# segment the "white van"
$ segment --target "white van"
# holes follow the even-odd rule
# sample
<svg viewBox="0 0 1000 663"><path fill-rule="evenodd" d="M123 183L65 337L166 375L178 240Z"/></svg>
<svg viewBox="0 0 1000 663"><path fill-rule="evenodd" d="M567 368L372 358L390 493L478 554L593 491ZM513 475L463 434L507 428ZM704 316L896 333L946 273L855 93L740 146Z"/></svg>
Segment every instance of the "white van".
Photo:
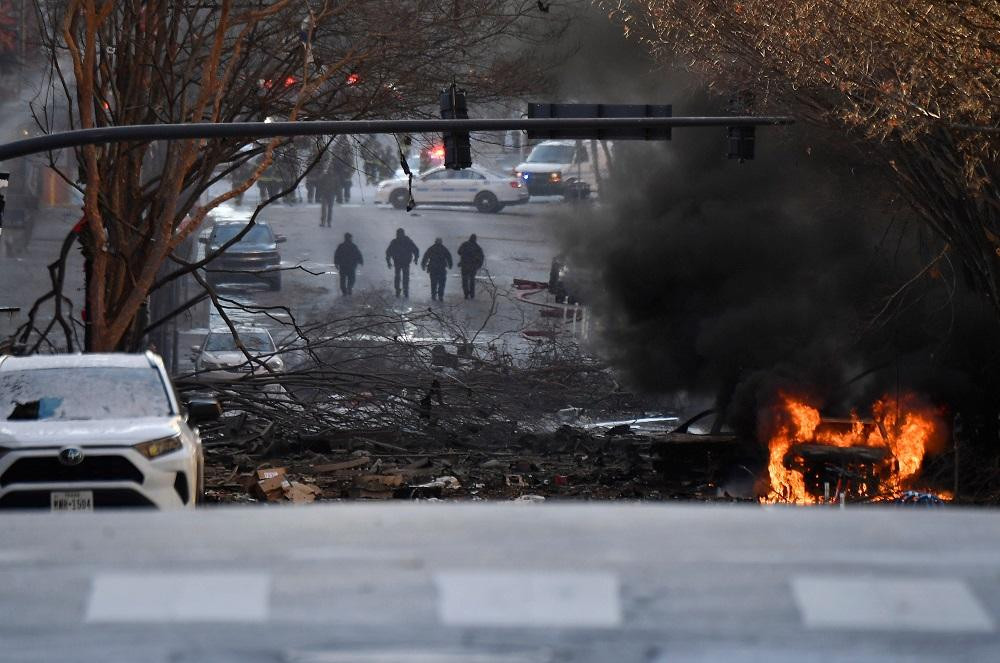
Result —
<svg viewBox="0 0 1000 663"><path fill-rule="evenodd" d="M567 199L587 198L596 184L591 158L582 141L568 140L550 140L539 143L533 148L526 161L516 166L516 172L531 196L561 196Z"/></svg>

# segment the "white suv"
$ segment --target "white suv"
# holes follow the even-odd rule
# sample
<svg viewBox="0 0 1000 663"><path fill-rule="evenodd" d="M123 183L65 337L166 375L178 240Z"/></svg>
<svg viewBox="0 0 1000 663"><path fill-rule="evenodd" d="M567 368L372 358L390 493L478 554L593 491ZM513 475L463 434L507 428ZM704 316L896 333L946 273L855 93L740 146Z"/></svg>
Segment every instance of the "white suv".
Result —
<svg viewBox="0 0 1000 663"><path fill-rule="evenodd" d="M219 416L218 402L210 400L190 401L185 410L181 407L160 357L148 352L144 354L82 354L0 358L0 508L43 508L59 511L86 511L103 507L146 506L173 508L194 506L202 491L203 453L196 424Z"/></svg>

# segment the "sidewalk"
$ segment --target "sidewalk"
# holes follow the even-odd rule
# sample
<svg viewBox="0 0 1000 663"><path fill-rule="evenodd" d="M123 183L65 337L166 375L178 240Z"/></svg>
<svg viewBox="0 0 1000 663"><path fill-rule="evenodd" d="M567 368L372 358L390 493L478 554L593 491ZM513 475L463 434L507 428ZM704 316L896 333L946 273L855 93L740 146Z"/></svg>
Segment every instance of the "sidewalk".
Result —
<svg viewBox="0 0 1000 663"><path fill-rule="evenodd" d="M0 314L0 339L9 336L27 319L27 313L34 302L52 288L47 266L57 259L62 242L80 217L78 210L67 208L49 208L34 211L23 227L5 227L0 238L0 307L19 307L20 311L10 314ZM69 256L64 293L74 301L74 308L78 310L83 288L82 261L78 250L74 247ZM43 314L41 320L46 321L49 317Z"/></svg>

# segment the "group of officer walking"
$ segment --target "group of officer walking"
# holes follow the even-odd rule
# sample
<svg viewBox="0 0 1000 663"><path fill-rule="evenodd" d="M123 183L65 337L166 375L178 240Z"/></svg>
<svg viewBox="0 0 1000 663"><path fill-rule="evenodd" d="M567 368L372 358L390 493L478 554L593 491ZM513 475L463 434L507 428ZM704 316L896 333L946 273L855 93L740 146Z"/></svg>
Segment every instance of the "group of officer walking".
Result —
<svg viewBox="0 0 1000 663"><path fill-rule="evenodd" d="M410 237L406 235L404 229L399 228L394 239L388 245L385 255L387 266L395 271L393 281L396 297L409 298L409 286L410 266L420 261L420 267L430 275L432 300L443 301L447 270L454 268L451 252L445 247L441 238L436 238L434 242L425 252L421 261L419 249ZM339 272L341 292L346 296L352 294L356 276L357 267L363 264L363 258L350 233L346 233L343 242L335 249L334 264ZM461 270L463 293L466 299L475 299L475 276L484 263L484 253L478 244L476 235L472 234L469 239L461 244L457 251L459 258L458 266Z"/></svg>

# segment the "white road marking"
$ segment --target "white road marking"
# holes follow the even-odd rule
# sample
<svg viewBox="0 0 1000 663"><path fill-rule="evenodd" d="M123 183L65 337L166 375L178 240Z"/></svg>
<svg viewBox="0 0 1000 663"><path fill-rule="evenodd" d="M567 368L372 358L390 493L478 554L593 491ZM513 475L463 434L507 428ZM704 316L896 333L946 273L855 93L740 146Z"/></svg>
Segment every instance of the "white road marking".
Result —
<svg viewBox="0 0 1000 663"><path fill-rule="evenodd" d="M506 653L498 654L445 650L424 650L409 648L367 651L348 651L342 650L289 652L285 657L286 663L546 663L553 658L546 653L530 654Z"/></svg>
<svg viewBox="0 0 1000 663"><path fill-rule="evenodd" d="M939 632L993 632L993 620L961 579L892 577L826 576L800 576L792 579L792 590L805 626L815 629L836 629Z"/></svg>
<svg viewBox="0 0 1000 663"><path fill-rule="evenodd" d="M408 550L384 549L368 547L348 547L328 546L330 547L293 548L287 552L288 558L295 561L360 561L364 562L375 561L417 563L423 562L421 557L416 550Z"/></svg>
<svg viewBox="0 0 1000 663"><path fill-rule="evenodd" d="M268 618L270 587L270 575L263 573L213 573L109 572L95 575L85 617L86 622L149 623L191 622L262 622Z"/></svg>
<svg viewBox="0 0 1000 663"><path fill-rule="evenodd" d="M43 551L23 550L0 550L0 564L29 562L40 561L49 561L49 556L45 555Z"/></svg>
<svg viewBox="0 0 1000 663"><path fill-rule="evenodd" d="M439 615L443 624L456 626L531 627L617 627L622 622L618 579L614 574L598 572L526 572L497 570L444 572L437 574L435 580L439 595Z"/></svg>

